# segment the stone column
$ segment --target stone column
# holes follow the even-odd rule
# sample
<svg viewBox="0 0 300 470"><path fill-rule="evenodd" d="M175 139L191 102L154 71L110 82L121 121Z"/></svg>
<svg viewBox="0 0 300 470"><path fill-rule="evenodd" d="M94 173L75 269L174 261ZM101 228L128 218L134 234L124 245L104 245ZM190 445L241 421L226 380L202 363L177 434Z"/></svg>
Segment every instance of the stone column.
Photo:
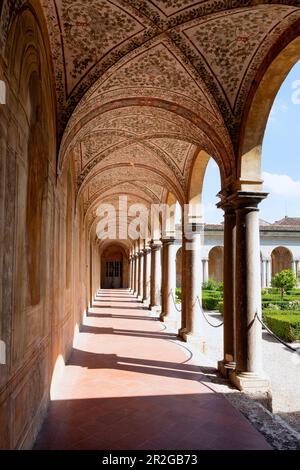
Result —
<svg viewBox="0 0 300 470"><path fill-rule="evenodd" d="M242 391L264 393L269 390L269 380L263 375L262 362L262 327L257 317L261 318L261 289L260 260L259 215L258 205L267 195L266 193L239 191L230 198L236 209L236 256L235 279L235 306L236 328L236 370L230 373L230 380Z"/></svg>
<svg viewBox="0 0 300 470"><path fill-rule="evenodd" d="M209 260L206 258L202 260L203 266L203 282L207 282L209 278Z"/></svg>
<svg viewBox="0 0 300 470"><path fill-rule="evenodd" d="M138 297L141 301L142 300L143 290L143 284L144 266L143 267L144 260L143 251L140 251L138 254L138 261L139 259L138 266L139 269L138 274Z"/></svg>
<svg viewBox="0 0 300 470"><path fill-rule="evenodd" d="M133 291L134 295L137 295L138 287L138 258L136 252L134 255L134 286Z"/></svg>
<svg viewBox="0 0 300 470"><path fill-rule="evenodd" d="M266 260L266 271L267 287L271 287L272 283L272 258L270 258Z"/></svg>
<svg viewBox="0 0 300 470"><path fill-rule="evenodd" d="M169 326L169 327L174 328L178 328L178 313L174 304L175 300L176 290L176 240L174 234L164 234L162 239L163 249L163 258L164 262L163 266L162 281L163 286L162 295L162 307L161 320Z"/></svg>
<svg viewBox="0 0 300 470"><path fill-rule="evenodd" d="M150 248L145 248L143 251L143 290L142 299L144 303L148 303L150 295L150 285L151 265L151 259L149 255L151 252Z"/></svg>
<svg viewBox="0 0 300 470"><path fill-rule="evenodd" d="M152 240L150 244L151 252L151 273L150 296L150 303L149 308L157 312L161 312L161 242L158 240Z"/></svg>
<svg viewBox="0 0 300 470"><path fill-rule="evenodd" d="M229 372L235 369L235 330L234 326L235 318L235 266L235 257L236 217L233 205L225 201L217 205L224 210L224 253L223 268L224 290L224 298L223 319L224 323L223 328L223 336L224 340L223 345L223 351L224 353L223 360L218 362L218 368L224 377L228 377Z"/></svg>
<svg viewBox="0 0 300 470"><path fill-rule="evenodd" d="M261 286L262 288L266 288L267 286L266 278L267 262L265 259L262 259L261 262Z"/></svg>
<svg viewBox="0 0 300 470"><path fill-rule="evenodd" d="M131 286L132 274L132 267L131 254L129 257L129 263L128 261L129 266L128 271L129 269L128 281L129 279L128 287L129 285L129 290L131 290Z"/></svg>
<svg viewBox="0 0 300 470"><path fill-rule="evenodd" d="M130 287L131 292L134 292L134 256L132 253L131 258L131 280Z"/></svg>
<svg viewBox="0 0 300 470"><path fill-rule="evenodd" d="M201 335L202 311L202 273L200 268L201 264L201 248L202 242L203 224L193 222L185 225L185 232L184 236L186 239L182 248L182 255L185 260L185 281L183 286L184 290L184 303L182 304L185 311L183 315L186 323L185 328L181 330L182 336L185 341L196 345L204 352L204 341Z"/></svg>

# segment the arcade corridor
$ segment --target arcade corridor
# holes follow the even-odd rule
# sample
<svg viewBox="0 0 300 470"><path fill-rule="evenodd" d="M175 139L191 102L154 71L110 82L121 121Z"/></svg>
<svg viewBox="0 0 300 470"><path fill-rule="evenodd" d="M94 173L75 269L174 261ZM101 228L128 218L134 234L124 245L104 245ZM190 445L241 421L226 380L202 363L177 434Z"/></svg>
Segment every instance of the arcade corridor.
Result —
<svg viewBox="0 0 300 470"><path fill-rule="evenodd" d="M175 343L176 336L165 332L163 324L150 316L148 311L126 289L100 291L85 321L63 377L51 402L47 418L36 442L36 449L159 449L270 449L265 440L226 399L212 391L209 383L198 367L192 365L188 351Z"/></svg>

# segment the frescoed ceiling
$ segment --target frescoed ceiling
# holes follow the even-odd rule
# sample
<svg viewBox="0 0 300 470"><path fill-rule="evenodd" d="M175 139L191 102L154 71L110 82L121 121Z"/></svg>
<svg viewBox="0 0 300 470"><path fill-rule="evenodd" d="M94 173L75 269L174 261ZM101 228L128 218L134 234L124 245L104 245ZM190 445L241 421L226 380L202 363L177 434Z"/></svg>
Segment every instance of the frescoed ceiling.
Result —
<svg viewBox="0 0 300 470"><path fill-rule="evenodd" d="M201 149L214 156L220 167L222 181L226 181L234 163L233 151L251 85L270 51L283 46L285 39L300 23L300 0L82 0L40 0L47 25L54 69L57 100L58 130L60 146L58 173L71 155L75 162L78 193L82 194L87 208L101 195L119 194L121 188L129 190L131 184L139 185L139 198L157 198L157 191L151 192L151 185L170 191L183 200L187 187L190 168L197 152ZM1 23L0 49L4 49L9 25L17 10L25 1L4 0Z"/></svg>
<svg viewBox="0 0 300 470"><path fill-rule="evenodd" d="M273 42L300 17L299 1L204 0L200 1L186 0L163 0L159 1L141 0L41 0L47 22L56 72L56 84L58 99L60 106L60 127L62 131L75 106L95 81L108 71L124 57L144 45L150 51L142 57L135 58L105 85L111 88L121 83L125 86L134 86L136 73L153 86L158 78L161 86L161 74L164 82L169 82L170 91L187 86L187 78L182 83L180 62L174 67L178 56L191 67L193 75L210 90L228 125L232 120L232 116L242 108L245 96L254 74ZM158 46L159 51L153 46L160 43L163 37L171 44L173 55ZM189 90L195 101L199 100L199 92L193 84ZM171 66L174 71L174 76L169 71Z"/></svg>

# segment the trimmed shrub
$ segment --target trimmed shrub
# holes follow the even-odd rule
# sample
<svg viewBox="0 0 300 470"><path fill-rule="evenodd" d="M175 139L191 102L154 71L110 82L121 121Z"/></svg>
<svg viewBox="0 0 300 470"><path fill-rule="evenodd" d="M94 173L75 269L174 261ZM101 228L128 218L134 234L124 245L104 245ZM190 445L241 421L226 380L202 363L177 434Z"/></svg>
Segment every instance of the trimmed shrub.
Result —
<svg viewBox="0 0 300 470"><path fill-rule="evenodd" d="M220 299L219 298L209 297L202 297L202 305L203 309L208 310L217 310Z"/></svg>
<svg viewBox="0 0 300 470"><path fill-rule="evenodd" d="M296 315L294 311L293 314L289 313L284 315L276 313L268 314L264 313L264 320L267 326L280 338L288 342L292 342L300 339L300 311Z"/></svg>
<svg viewBox="0 0 300 470"><path fill-rule="evenodd" d="M218 303L218 308L219 312L223 315L224 311L224 303L225 302L221 301Z"/></svg>

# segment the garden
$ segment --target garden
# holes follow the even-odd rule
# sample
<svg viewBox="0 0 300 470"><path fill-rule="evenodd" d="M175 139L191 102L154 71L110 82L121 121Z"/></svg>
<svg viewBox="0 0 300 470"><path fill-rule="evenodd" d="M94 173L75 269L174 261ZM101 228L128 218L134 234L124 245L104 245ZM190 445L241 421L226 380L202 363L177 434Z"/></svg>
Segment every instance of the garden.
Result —
<svg viewBox="0 0 300 470"><path fill-rule="evenodd" d="M287 269L282 271L274 276L272 280L272 287L268 288L262 289L262 314L263 322L279 337L285 341L292 342L300 340L300 289L296 287L298 282L292 270ZM215 281L214 279L210 279L202 285L202 306L204 310L215 310L223 314L223 283ZM176 293L177 301L180 302L181 296L181 289L177 288Z"/></svg>

